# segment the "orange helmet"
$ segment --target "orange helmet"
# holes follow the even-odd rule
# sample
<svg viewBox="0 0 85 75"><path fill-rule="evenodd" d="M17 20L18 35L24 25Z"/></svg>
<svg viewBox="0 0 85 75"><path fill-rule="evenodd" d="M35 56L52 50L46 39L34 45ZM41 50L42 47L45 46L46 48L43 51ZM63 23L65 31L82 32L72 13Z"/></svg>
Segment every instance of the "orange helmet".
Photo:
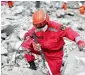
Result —
<svg viewBox="0 0 85 75"><path fill-rule="evenodd" d="M47 13L46 15L43 10L37 10L33 15L33 24L35 25L41 23L45 21L48 22L49 21L49 17Z"/></svg>

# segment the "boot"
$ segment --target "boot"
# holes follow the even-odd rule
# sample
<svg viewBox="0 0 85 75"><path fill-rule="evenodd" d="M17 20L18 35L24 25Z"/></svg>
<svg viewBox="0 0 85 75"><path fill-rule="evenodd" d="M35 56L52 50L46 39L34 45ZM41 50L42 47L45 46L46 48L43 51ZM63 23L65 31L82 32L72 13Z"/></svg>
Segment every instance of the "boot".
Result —
<svg viewBox="0 0 85 75"><path fill-rule="evenodd" d="M31 65L30 66L29 68L33 70L37 70L37 68L34 61L30 62L27 62Z"/></svg>

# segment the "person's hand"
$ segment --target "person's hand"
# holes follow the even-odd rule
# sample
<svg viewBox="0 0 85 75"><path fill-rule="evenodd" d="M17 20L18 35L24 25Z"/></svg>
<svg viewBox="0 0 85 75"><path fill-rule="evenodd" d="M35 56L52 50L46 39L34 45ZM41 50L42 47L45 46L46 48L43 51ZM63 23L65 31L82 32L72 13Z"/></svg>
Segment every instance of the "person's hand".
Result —
<svg viewBox="0 0 85 75"><path fill-rule="evenodd" d="M42 50L40 48L41 46L38 42L37 44L34 42L32 43L34 50L38 51Z"/></svg>
<svg viewBox="0 0 85 75"><path fill-rule="evenodd" d="M31 37L29 36L28 36L24 39L27 40Z"/></svg>
<svg viewBox="0 0 85 75"><path fill-rule="evenodd" d="M85 47L85 42L83 41L78 41L78 45L81 50L83 47Z"/></svg>

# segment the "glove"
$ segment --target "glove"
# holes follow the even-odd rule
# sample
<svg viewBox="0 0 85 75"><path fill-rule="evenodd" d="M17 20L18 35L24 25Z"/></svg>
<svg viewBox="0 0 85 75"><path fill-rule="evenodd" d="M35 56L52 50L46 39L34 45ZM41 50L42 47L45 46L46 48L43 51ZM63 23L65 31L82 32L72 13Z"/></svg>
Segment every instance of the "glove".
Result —
<svg viewBox="0 0 85 75"><path fill-rule="evenodd" d="M79 42L78 40L78 44L79 48L83 48L85 46L85 42L80 40Z"/></svg>
<svg viewBox="0 0 85 75"><path fill-rule="evenodd" d="M27 62L31 65L30 66L29 68L33 70L37 70L37 68L34 61L30 61L32 62Z"/></svg>
<svg viewBox="0 0 85 75"><path fill-rule="evenodd" d="M34 42L32 43L34 50L39 51L41 46L39 43L37 44Z"/></svg>

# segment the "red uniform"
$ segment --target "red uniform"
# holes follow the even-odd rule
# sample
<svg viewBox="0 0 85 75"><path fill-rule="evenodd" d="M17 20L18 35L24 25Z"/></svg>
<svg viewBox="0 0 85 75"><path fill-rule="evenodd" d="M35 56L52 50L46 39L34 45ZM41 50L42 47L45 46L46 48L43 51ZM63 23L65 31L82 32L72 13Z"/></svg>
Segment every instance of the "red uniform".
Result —
<svg viewBox="0 0 85 75"><path fill-rule="evenodd" d="M48 63L51 70L53 74L54 75L61 75L60 72L61 67L62 65L63 51L64 42L63 37L66 37L70 39L71 40L75 41L75 38L80 35L69 27L64 29L65 30L61 29L62 25L54 22L52 21L51 20L48 24L48 28L45 32L41 31L36 31L36 28L33 28L30 30L25 34L25 38L28 36L32 36L32 33L35 32L38 39L38 41L41 45L41 47ZM31 52L35 53L36 54L41 54L39 52L34 50L32 45L33 39L31 38L29 39L22 44L23 47L28 48L32 51ZM33 60L34 60L33 56L29 55L30 54L25 54L25 56L28 62L32 61Z"/></svg>
<svg viewBox="0 0 85 75"><path fill-rule="evenodd" d="M83 16L85 13L85 5L82 5L79 9L80 12Z"/></svg>
<svg viewBox="0 0 85 75"><path fill-rule="evenodd" d="M10 9L11 8L13 7L13 1L8 1L8 5Z"/></svg>
<svg viewBox="0 0 85 75"><path fill-rule="evenodd" d="M67 4L65 3L63 3L62 8L65 10L67 10Z"/></svg>
<svg viewBox="0 0 85 75"><path fill-rule="evenodd" d="M7 5L8 3L9 8L12 8L13 6L13 1L1 1L1 5Z"/></svg>

